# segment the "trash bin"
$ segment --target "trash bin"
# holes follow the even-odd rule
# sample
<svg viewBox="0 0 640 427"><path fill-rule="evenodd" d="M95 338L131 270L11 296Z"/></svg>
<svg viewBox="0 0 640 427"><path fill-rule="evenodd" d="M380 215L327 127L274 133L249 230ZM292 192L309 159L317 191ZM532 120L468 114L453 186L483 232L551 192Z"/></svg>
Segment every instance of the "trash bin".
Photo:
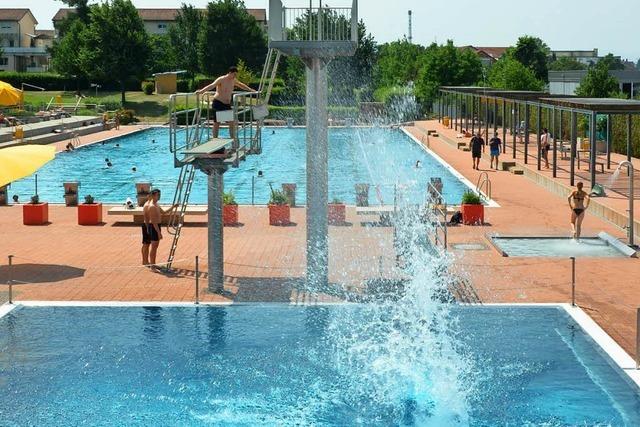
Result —
<svg viewBox="0 0 640 427"><path fill-rule="evenodd" d="M70 206L78 206L78 192L80 184L79 182L63 182L64 191L64 195L65 205L69 207Z"/></svg>
<svg viewBox="0 0 640 427"><path fill-rule="evenodd" d="M286 196L289 201L290 207L295 207L296 205L296 193L297 185L293 183L285 183L287 184L282 184L282 190Z"/></svg>
<svg viewBox="0 0 640 427"><path fill-rule="evenodd" d="M449 127L450 122L450 118L448 116L444 116L446 117L443 117L442 122L445 127Z"/></svg>
<svg viewBox="0 0 640 427"><path fill-rule="evenodd" d="M137 202L138 206L142 207L145 204L150 193L152 184L150 183L141 182L135 184L136 188L136 192Z"/></svg>
<svg viewBox="0 0 640 427"><path fill-rule="evenodd" d="M356 207L369 207L369 184L361 184L355 184L356 198Z"/></svg>

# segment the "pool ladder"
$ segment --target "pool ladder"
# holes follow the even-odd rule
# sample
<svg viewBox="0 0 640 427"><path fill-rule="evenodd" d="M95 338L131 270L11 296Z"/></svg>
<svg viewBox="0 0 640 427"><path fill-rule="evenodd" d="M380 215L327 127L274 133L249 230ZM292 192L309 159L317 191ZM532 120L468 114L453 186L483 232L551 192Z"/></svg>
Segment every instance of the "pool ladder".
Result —
<svg viewBox="0 0 640 427"><path fill-rule="evenodd" d="M487 201L492 199L492 184L487 172L482 172L478 178L476 186L476 191L480 196L485 198ZM483 194L483 189L485 190Z"/></svg>
<svg viewBox="0 0 640 427"><path fill-rule="evenodd" d="M170 269L174 260L181 233L184 223L184 219L195 176L196 170L193 164L187 164L182 167L180 173L172 206L177 206L178 211L172 214L167 225L167 230L169 234L173 236L171 247L167 262L167 269Z"/></svg>

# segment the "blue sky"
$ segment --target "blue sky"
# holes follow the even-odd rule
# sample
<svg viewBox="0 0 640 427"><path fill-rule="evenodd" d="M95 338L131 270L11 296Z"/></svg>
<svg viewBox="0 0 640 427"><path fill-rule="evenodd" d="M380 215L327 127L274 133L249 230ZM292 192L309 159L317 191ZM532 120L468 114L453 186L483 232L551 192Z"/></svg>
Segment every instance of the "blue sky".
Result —
<svg viewBox="0 0 640 427"><path fill-rule="evenodd" d="M512 0L360 0L360 15L377 40L383 42L398 39L407 33L407 11L412 8L414 15L414 41L425 45L434 41L443 42L450 38L458 45L503 46L513 44L519 35L528 34L541 37L553 50L600 48L601 55L610 52L635 61L640 57L640 34L638 22L640 18L640 0L541 0L524 2ZM40 28L52 28L51 18L62 3L54 0L2 0L3 7L30 7L40 23ZM137 7L178 7L183 0L133 0ZM269 0L244 0L247 7L267 8ZM341 6L351 4L350 0L324 0L331 6ZM308 0L284 0L285 5L292 6L308 4ZM203 8L207 0L186 1Z"/></svg>

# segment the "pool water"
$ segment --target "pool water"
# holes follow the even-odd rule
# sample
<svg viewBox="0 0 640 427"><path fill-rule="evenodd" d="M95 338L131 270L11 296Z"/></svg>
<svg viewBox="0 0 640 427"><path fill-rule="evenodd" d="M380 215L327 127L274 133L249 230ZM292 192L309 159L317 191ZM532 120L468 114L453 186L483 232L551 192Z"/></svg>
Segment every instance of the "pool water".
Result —
<svg viewBox="0 0 640 427"><path fill-rule="evenodd" d="M600 257L604 258L623 257L627 256L604 240L599 238L583 238L576 240L569 238L536 238L504 237L493 237L494 243L505 253L511 257L561 257L565 258L574 257Z"/></svg>
<svg viewBox="0 0 640 427"><path fill-rule="evenodd" d="M340 369L335 361L346 357L335 353L345 350L333 341L331 330L348 319L377 324L371 312L356 305L309 307L279 305L221 307L19 307L0 319L0 420L2 425L197 425L250 426L260 425L375 426L404 425L541 426L640 426L640 398L637 389L562 309L551 307L454 307L449 315L457 317L456 330L451 332L473 367L470 371L466 421L444 424L433 418L443 403L433 400L424 413L417 413L416 399L426 399L421 383L411 382L412 365L394 374L392 383L398 389L385 400L374 389L367 393L352 378L362 378ZM370 375L376 376L386 368L376 360ZM371 347L371 353L385 354L384 348ZM366 370L373 367L354 364L350 368ZM442 370L453 377L458 372ZM377 336L373 328L367 333Z"/></svg>
<svg viewBox="0 0 640 427"><path fill-rule="evenodd" d="M444 184L444 196L448 203L459 203L464 191L470 189L425 150L398 129L343 129L336 128L329 131L329 199L337 198L349 204L355 204L355 183L367 183L371 185L369 199L371 204L393 204L396 187L410 200L416 203L424 202L427 184L430 177L440 177ZM99 201L113 203L123 203L127 197L135 198L135 182L151 182L163 191L165 202L169 202L174 193L179 170L174 168L172 155L169 151L169 130L165 128L152 128L142 132L81 148L69 153L63 152L38 172L38 191L41 200L60 203L64 202L62 182L80 181L80 199L89 193ZM249 156L237 169L231 168L224 176L226 190L234 193L237 201L242 204L267 204L270 193L270 184L279 189L283 183L297 183L297 204L306 204L306 145L305 128L264 128L262 155ZM9 194L18 194L21 201L27 201L34 194L35 178L31 176L13 184ZM206 176L198 171L191 198L192 203L207 203ZM108 168L105 161L108 157L113 166ZM258 177L258 171L263 171L263 178ZM421 167L414 167L419 159Z"/></svg>

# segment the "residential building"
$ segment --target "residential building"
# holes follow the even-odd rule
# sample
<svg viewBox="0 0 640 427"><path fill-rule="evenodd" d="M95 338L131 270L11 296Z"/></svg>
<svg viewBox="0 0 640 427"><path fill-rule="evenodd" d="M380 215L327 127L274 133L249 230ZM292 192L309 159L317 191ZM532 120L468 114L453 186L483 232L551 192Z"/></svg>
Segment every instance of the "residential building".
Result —
<svg viewBox="0 0 640 427"><path fill-rule="evenodd" d="M570 95L574 95L577 88L586 75L588 70L574 70L572 71L550 71L548 75L549 77L549 91L551 94ZM620 82L620 90L633 98L640 95L640 70L612 70L608 72Z"/></svg>
<svg viewBox="0 0 640 427"><path fill-rule="evenodd" d="M469 45L460 47L459 49L471 49L477 53L482 63L485 67L489 67L499 60L506 52L508 48L506 47L477 47Z"/></svg>
<svg viewBox="0 0 640 427"><path fill-rule="evenodd" d="M155 9L143 8L138 8L139 15L143 21L146 31L150 34L154 34L158 35L167 34L169 26L174 23L180 10L176 8L159 8ZM254 17L262 27L266 30L267 24L266 9L247 9L248 13ZM70 13L74 13L74 9L68 8L60 8L53 18L54 28L58 28L60 22L67 17ZM207 9L199 9L204 13Z"/></svg>
<svg viewBox="0 0 640 427"><path fill-rule="evenodd" d="M599 56L599 52L597 48L592 49L594 50L557 50L551 51L551 55L552 59L558 59L562 57L567 57L572 58L581 63L587 66L593 65L599 62L599 61L605 57ZM615 56L616 59L622 59L618 56Z"/></svg>
<svg viewBox="0 0 640 427"><path fill-rule="evenodd" d="M53 32L45 30L36 30L37 21L29 9L23 8L0 8L0 44L2 48L3 54L0 58L0 71L39 72L48 70L50 58L47 48L53 40Z"/></svg>

